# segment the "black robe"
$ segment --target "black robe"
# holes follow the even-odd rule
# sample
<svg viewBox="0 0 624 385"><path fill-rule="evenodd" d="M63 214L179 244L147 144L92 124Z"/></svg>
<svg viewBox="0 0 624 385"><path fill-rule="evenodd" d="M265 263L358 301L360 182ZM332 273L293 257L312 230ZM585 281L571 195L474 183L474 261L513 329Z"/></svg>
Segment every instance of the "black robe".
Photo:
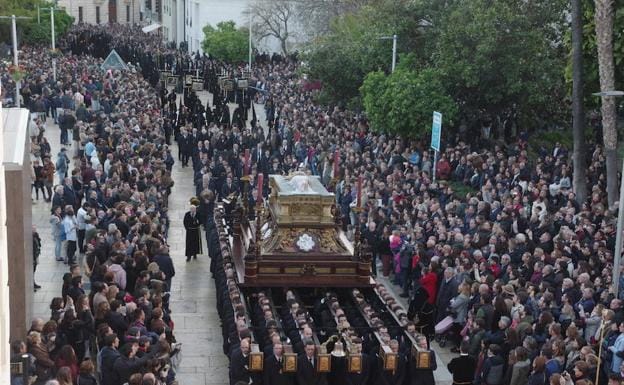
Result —
<svg viewBox="0 0 624 385"><path fill-rule="evenodd" d="M416 368L416 361L414 357L410 357L408 364L408 376L410 385L435 385L435 381L433 372L437 369L437 365L435 353L430 350L429 352L430 356L430 360L431 364L429 369L420 369Z"/></svg>
<svg viewBox="0 0 624 385"><path fill-rule="evenodd" d="M200 235L200 227L201 223L199 214L197 212L193 218L190 211L185 214L183 223L186 230L186 249L185 254L187 258L198 255L198 254L202 254L202 245Z"/></svg>
<svg viewBox="0 0 624 385"><path fill-rule="evenodd" d="M288 373L283 373L281 364L273 354L265 358L264 364L263 383L269 385L295 385L295 378L294 374Z"/></svg>

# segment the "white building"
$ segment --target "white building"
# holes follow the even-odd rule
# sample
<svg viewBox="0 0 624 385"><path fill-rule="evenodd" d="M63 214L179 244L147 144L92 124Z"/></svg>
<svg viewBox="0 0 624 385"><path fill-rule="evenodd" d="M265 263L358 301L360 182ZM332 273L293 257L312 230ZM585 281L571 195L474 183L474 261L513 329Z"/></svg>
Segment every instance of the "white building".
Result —
<svg viewBox="0 0 624 385"><path fill-rule="evenodd" d="M108 23L132 24L137 23L149 23L149 18L157 18L160 13L151 11L158 6L161 0L59 0L58 3L59 8L65 9L67 13L74 17L75 23L99 24Z"/></svg>

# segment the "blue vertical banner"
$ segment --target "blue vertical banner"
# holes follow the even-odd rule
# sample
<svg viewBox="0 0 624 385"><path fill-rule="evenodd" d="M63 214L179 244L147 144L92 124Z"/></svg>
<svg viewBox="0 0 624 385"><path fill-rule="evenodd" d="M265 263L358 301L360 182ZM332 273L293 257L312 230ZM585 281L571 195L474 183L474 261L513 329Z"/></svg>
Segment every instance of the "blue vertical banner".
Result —
<svg viewBox="0 0 624 385"><path fill-rule="evenodd" d="M437 151L440 151L441 132L442 128L442 114L434 110L433 115L432 131L431 142L431 148Z"/></svg>

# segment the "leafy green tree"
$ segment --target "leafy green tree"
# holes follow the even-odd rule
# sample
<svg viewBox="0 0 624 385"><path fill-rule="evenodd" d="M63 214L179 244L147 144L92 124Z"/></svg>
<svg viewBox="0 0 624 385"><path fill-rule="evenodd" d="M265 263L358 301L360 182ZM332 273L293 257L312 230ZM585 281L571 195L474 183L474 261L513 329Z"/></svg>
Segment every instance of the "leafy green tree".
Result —
<svg viewBox="0 0 624 385"><path fill-rule="evenodd" d="M553 121L561 116L561 103L565 93L563 76L567 54L562 46L561 29L565 19L566 3L559 0L539 0L528 2L512 0L457 0L451 2L433 18L432 36L435 40L435 50L430 64L443 73L447 91L461 107L462 116L473 123L487 115L496 123L503 114L518 114L520 126L533 128L543 120Z"/></svg>
<svg viewBox="0 0 624 385"><path fill-rule="evenodd" d="M242 28L237 29L234 21L225 21L217 24L216 29L208 24L203 28L204 38L202 45L203 50L218 59L232 63L236 63L246 61L248 57L248 29Z"/></svg>
<svg viewBox="0 0 624 385"><path fill-rule="evenodd" d="M582 0L583 22L583 66L584 76L583 83L586 91L584 97L585 105L589 108L597 108L600 104L601 99L592 95L593 92L597 92L600 88L599 80L598 55L595 28L595 0ZM624 87L624 0L613 0L614 17L613 40L613 51L615 63L615 89L620 90ZM572 62L570 58L566 70L566 79L571 87L572 81ZM569 34L565 38L565 42L569 51L571 48L571 38Z"/></svg>
<svg viewBox="0 0 624 385"><path fill-rule="evenodd" d="M49 8L55 4L38 0L32 0L16 1L13 0L4 2L0 1L0 14L5 15L11 15L31 17L29 20L17 20L18 41L29 44L51 44L50 11L45 9L40 12L41 23L37 23L37 5L41 8ZM55 11L55 34L57 38L66 33L73 23L73 17L69 16L65 11L57 8ZM11 31L10 20L5 20L0 26L0 34L5 42L11 44Z"/></svg>
<svg viewBox="0 0 624 385"><path fill-rule="evenodd" d="M331 103L348 104L359 99L359 90L368 72L382 70L389 72L391 65L392 41L379 39L383 36L398 35L398 52L414 52L421 56L425 52L416 48L420 46L421 32L420 22L421 9L416 2L404 0L379 0L363 5L353 12L334 17L331 24L330 32L313 41L306 51L305 60L308 65L307 71L310 78L322 81L324 95Z"/></svg>
<svg viewBox="0 0 624 385"><path fill-rule="evenodd" d="M379 131L390 132L410 137L415 137L428 134L431 130L432 116L433 110L443 113L445 122L452 124L458 112L458 108L453 99L445 93L440 74L436 69L427 69L417 72L405 66L401 66L388 76L380 71L372 72L367 75L361 89L363 97L363 103L372 128Z"/></svg>

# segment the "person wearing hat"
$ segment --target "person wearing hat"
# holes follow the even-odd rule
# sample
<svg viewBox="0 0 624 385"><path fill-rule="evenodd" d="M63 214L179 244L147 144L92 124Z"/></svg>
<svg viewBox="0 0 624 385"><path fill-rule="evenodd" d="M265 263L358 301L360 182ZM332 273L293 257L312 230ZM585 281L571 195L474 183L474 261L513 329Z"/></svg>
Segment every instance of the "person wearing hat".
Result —
<svg viewBox="0 0 624 385"><path fill-rule="evenodd" d="M200 233L200 227L201 223L199 215L196 211L196 205L191 205L189 211L185 214L183 222L186 232L186 246L185 250L186 260L188 262L192 259L190 258L197 259L197 255L202 253L202 247Z"/></svg>

